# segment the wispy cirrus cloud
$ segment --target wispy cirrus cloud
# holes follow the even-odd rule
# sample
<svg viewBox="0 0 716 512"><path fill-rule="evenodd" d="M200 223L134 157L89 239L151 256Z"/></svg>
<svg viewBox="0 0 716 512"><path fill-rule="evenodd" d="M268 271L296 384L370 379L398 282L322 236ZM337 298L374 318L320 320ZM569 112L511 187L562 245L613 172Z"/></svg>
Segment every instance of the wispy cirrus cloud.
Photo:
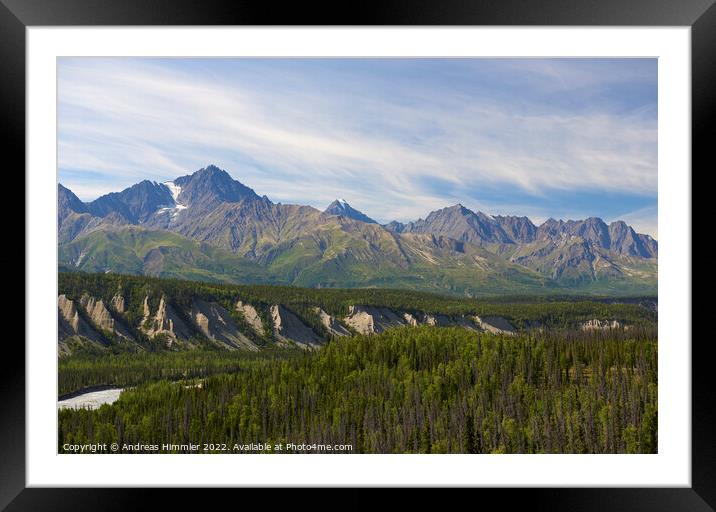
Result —
<svg viewBox="0 0 716 512"><path fill-rule="evenodd" d="M548 217L574 212L608 218L619 212L639 210L655 204L657 185L656 140L656 67L648 61L476 60L414 60L138 59L72 59L59 61L59 178L88 201L93 193L120 189L142 179L168 180L213 163L274 201L306 203L322 208L339 195L380 221L415 219L431 210L457 202L495 214L507 203L516 209L509 213ZM92 187L82 182L83 172L95 173ZM604 205L585 197L604 196Z"/></svg>
<svg viewBox="0 0 716 512"><path fill-rule="evenodd" d="M648 234L658 240L658 214L656 206L650 206L641 209L614 216L613 218L607 220L622 220L633 226L637 226L642 233Z"/></svg>

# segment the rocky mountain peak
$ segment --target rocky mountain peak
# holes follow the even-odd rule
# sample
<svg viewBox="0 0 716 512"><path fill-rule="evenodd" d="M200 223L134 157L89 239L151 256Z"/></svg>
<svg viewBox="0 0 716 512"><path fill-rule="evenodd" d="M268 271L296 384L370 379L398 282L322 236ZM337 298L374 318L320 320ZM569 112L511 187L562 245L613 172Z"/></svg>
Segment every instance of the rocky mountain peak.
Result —
<svg viewBox="0 0 716 512"><path fill-rule="evenodd" d="M207 206L222 202L236 203L246 199L260 199L258 195L250 188L235 180L225 171L214 165L210 165L189 175L183 176L174 180L174 184L182 189L176 201L189 206Z"/></svg>
<svg viewBox="0 0 716 512"><path fill-rule="evenodd" d="M174 201L168 188L164 185L153 181L144 180L121 191L107 194L87 204L88 211L97 217L105 217L116 212L131 222L141 222L160 207L172 205Z"/></svg>
<svg viewBox="0 0 716 512"><path fill-rule="evenodd" d="M377 224L377 222L366 215L362 212L353 208L345 199L340 198L333 201L323 212L330 215L339 215L363 222L368 223Z"/></svg>
<svg viewBox="0 0 716 512"><path fill-rule="evenodd" d="M389 231L396 233L401 233L405 231L407 227L407 225L401 222L395 221L388 222L390 223L384 225L383 227Z"/></svg>
<svg viewBox="0 0 716 512"><path fill-rule="evenodd" d="M72 213L87 213L87 206L69 189L58 183L58 222L61 223L66 217Z"/></svg>
<svg viewBox="0 0 716 512"><path fill-rule="evenodd" d="M537 228L527 216L504 216L498 215L492 217L497 223L514 242L519 243L530 243L536 240Z"/></svg>
<svg viewBox="0 0 716 512"><path fill-rule="evenodd" d="M631 226L627 225L624 221L619 220L610 223L608 227L611 243L611 248L621 254L647 258L658 257L658 249L656 241L650 236L636 233Z"/></svg>
<svg viewBox="0 0 716 512"><path fill-rule="evenodd" d="M463 215L464 216L469 215L473 215L476 213L459 203L442 209L446 213Z"/></svg>
<svg viewBox="0 0 716 512"><path fill-rule="evenodd" d="M575 235L596 244L600 247L607 249L611 248L611 241L607 224L601 219L597 217L590 217L581 221L568 221L564 224L567 235Z"/></svg>
<svg viewBox="0 0 716 512"><path fill-rule="evenodd" d="M459 241L478 244L487 243L511 243L510 238L493 218L481 212L474 212L461 204L457 204L430 213L425 220L419 220L409 225L409 231L419 233L429 233L443 235Z"/></svg>

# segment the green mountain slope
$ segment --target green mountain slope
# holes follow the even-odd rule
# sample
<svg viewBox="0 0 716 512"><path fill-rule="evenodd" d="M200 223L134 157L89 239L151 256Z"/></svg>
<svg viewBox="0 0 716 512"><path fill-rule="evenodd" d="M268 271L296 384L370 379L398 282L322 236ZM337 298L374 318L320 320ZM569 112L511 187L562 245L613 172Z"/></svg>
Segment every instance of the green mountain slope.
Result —
<svg viewBox="0 0 716 512"><path fill-rule="evenodd" d="M133 226L127 226L119 229L99 229L79 237L67 244L60 245L58 253L59 263L67 268L89 272L106 272L238 283L281 283L280 279L272 276L261 266L223 249L204 243L198 242L168 231L150 230Z"/></svg>
<svg viewBox="0 0 716 512"><path fill-rule="evenodd" d="M484 248L466 244L456 250L454 241L429 235L394 235L376 225L362 223L352 232L339 223L329 221L305 235L277 245L253 261L225 249L168 231L131 226L103 226L59 246L59 264L65 268L90 272L108 272L232 283L287 284L306 287L341 288L379 287L426 291L463 296L486 296L500 294L544 294L573 292L600 294L656 294L656 263L639 260L627 266L620 262L619 273L587 279L556 279L539 272L539 260L531 260L531 269ZM575 272L572 267L566 266L566 272Z"/></svg>

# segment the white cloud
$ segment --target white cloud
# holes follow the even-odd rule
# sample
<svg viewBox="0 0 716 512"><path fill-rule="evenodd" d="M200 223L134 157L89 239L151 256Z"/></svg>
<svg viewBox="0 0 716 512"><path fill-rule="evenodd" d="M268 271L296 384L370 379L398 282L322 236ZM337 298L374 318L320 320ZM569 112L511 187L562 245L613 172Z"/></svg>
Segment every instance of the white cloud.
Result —
<svg viewBox="0 0 716 512"><path fill-rule="evenodd" d="M519 107L455 95L431 99L414 92L410 102L397 103L376 97L355 95L339 101L308 90L261 90L134 61L130 67L120 59L78 64L76 60L61 66L59 92L61 110L59 168L99 173L116 182L131 178L170 179L214 162L260 193L278 201L307 203L323 208L335 197L345 196L351 204L383 220L416 218L433 209L465 200L466 192L486 185L511 187L537 195L557 190L622 191L650 196L656 193L656 129L652 120L640 114L617 115L600 112L539 115ZM534 70L548 76L562 76L559 68L554 63ZM448 191L429 185L436 178L456 189ZM594 80L593 74L578 71L578 83Z"/></svg>

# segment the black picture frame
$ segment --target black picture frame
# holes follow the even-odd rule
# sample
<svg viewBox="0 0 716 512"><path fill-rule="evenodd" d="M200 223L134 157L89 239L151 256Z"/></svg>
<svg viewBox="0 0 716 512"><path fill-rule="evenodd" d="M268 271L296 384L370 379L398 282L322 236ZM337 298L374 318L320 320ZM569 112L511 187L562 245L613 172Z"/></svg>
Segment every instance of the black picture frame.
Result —
<svg viewBox="0 0 716 512"><path fill-rule="evenodd" d="M278 7L269 3L229 2L191 0L0 0L0 106L5 177L12 173L24 190L24 180L19 181L25 167L25 29L32 26L133 25L458 25L691 26L692 100L692 169L713 167L713 149L707 133L714 133L716 107L716 7L713 0L519 0L471 1L466 0L365 2L312 7L303 3L286 3ZM525 502L534 510L619 510L640 511L713 510L716 506L716 425L712 360L708 355L708 338L692 344L692 488L480 489L482 496L498 497L502 507ZM4 404L0 418L0 510L109 510L140 509L155 494L160 493L166 509L173 503L187 503L184 490L25 488L25 351L16 338L4 351L0 403ZM709 305L695 302L697 311ZM26 276L33 270L25 267ZM354 495L365 491L351 490ZM413 498L422 499L419 492Z"/></svg>

